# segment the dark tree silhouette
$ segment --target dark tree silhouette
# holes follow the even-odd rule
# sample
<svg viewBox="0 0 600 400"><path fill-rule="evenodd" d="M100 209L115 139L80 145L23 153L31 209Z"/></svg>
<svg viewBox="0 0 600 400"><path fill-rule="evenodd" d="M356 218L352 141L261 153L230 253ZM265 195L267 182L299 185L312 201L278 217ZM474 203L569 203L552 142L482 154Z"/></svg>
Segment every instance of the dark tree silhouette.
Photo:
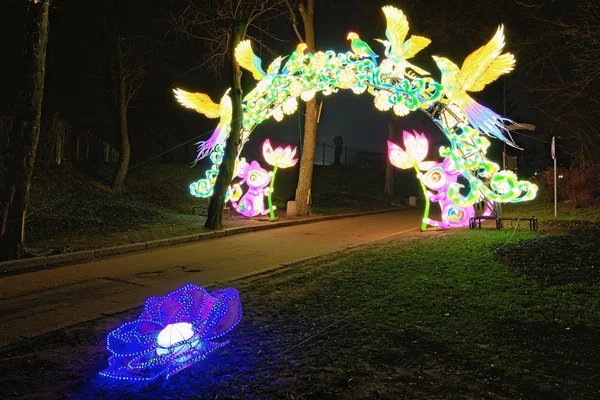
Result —
<svg viewBox="0 0 600 400"><path fill-rule="evenodd" d="M16 110L5 155L5 164L0 176L0 260L6 260L20 256L22 252L22 244L25 239L25 225L31 181L39 138L46 66L46 53L48 38L50 0L34 0L28 3L26 20L25 55L24 60L24 80L16 102Z"/></svg>
<svg viewBox="0 0 600 400"><path fill-rule="evenodd" d="M210 229L220 229L222 225L222 215L226 194L234 174L235 161L237 157L242 140L241 133L243 113L242 108L242 87L241 82L242 72L233 55L235 49L240 42L245 39L248 33L255 31L266 35L265 24L270 20L282 16L285 10L285 4L283 0L258 0L254 1L234 0L205 0L197 2L191 2L185 10L173 20L177 30L195 39L201 40L210 55L206 59L199 67L204 67L218 75L226 64L231 72L230 78L232 107L232 119L230 132L226 142L224 156L219 168L219 173L210 200L207 219L205 226Z"/></svg>
<svg viewBox="0 0 600 400"><path fill-rule="evenodd" d="M305 216L309 214L310 210L310 200L314 162L316 149L317 126L318 110L316 96L306 103L304 131L304 135L300 165L300 169L295 199L296 203L297 214ZM315 8L315 0L298 0L298 8L304 29L304 36L299 32L297 18L291 2L288 0L286 2L290 10L293 26L298 39L302 42L306 43L308 52L315 53L315 26L314 22Z"/></svg>

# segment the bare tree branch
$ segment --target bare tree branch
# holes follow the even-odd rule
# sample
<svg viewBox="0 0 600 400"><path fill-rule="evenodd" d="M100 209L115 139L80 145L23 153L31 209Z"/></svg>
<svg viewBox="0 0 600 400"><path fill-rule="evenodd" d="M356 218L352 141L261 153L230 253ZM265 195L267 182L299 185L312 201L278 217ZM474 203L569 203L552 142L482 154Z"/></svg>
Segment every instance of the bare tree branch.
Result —
<svg viewBox="0 0 600 400"><path fill-rule="evenodd" d="M223 69L226 59L230 57L231 25L237 21L242 21L247 25L246 34L256 39L259 35L263 35L272 40L284 41L269 32L268 22L288 13L286 6L286 0L204 0L196 2L191 2L178 14L171 16L171 23L174 31L191 39L200 40L207 57L198 65L188 70L186 74L201 68L206 68L214 74L219 75ZM270 49L262 40L256 40L263 48Z"/></svg>
<svg viewBox="0 0 600 400"><path fill-rule="evenodd" d="M305 41L298 29L298 22L295 11L293 9L291 3L287 0L285 2L288 8L290 16L292 21L292 25L295 33L297 37L300 42L304 43Z"/></svg>

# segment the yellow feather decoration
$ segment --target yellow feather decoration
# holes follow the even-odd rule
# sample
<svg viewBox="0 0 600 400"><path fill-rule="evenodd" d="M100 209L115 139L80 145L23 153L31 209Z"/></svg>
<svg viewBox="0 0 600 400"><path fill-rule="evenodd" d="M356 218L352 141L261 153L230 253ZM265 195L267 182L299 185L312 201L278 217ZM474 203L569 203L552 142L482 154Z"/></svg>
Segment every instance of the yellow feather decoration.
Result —
<svg viewBox="0 0 600 400"><path fill-rule="evenodd" d="M501 55L504 45L504 39L503 26L501 25L492 39L486 44L468 56L465 60L458 76L457 80L462 89L468 91L480 91L488 84L494 81L504 74L508 73L514 69L515 62L514 55L507 53Z"/></svg>
<svg viewBox="0 0 600 400"><path fill-rule="evenodd" d="M256 67L255 63L255 59L260 59L253 53L250 40L244 40L236 47L235 52L235 56L236 60L241 67L251 72L253 76L256 80L260 80L264 78L263 72Z"/></svg>
<svg viewBox="0 0 600 400"><path fill-rule="evenodd" d="M191 93L177 88L173 91L178 102L185 107L196 111L212 119L220 117L220 105L213 102L208 95L201 93Z"/></svg>

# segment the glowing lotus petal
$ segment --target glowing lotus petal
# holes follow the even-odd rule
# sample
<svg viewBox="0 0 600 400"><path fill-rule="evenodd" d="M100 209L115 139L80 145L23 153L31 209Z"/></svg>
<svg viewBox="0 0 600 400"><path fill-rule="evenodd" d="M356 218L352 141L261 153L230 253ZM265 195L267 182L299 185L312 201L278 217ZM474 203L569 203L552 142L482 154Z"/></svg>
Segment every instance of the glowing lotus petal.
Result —
<svg viewBox="0 0 600 400"><path fill-rule="evenodd" d="M202 288L190 284L162 297L149 298L145 303L144 309L138 319L124 324L107 335L107 348L111 355L108 368L100 372L101 376L116 379L138 381L149 381L163 375L167 378L197 362L204 359L213 351L228 343L212 341L223 336L237 325L241 317L241 304L238 292L234 289L217 290L210 294Z"/></svg>
<svg viewBox="0 0 600 400"><path fill-rule="evenodd" d="M298 159L294 159L297 149L296 147L292 148L291 146L287 146L285 149L281 147L277 147L276 149L273 149L268 138L263 144L263 155L266 161L271 165L280 168L287 168L296 165Z"/></svg>
<svg viewBox="0 0 600 400"><path fill-rule="evenodd" d="M283 119L284 115L283 111L281 107L277 107L272 111L272 115L275 120L279 122L280 121Z"/></svg>
<svg viewBox="0 0 600 400"><path fill-rule="evenodd" d="M282 104L282 107L283 111L286 115L290 115L294 113L297 109L298 105L298 102L295 97L291 97Z"/></svg>
<svg viewBox="0 0 600 400"><path fill-rule="evenodd" d="M290 94L293 97L297 97L301 95L302 91L302 84L297 80L293 80L295 81L292 81L289 88Z"/></svg>
<svg viewBox="0 0 600 400"><path fill-rule="evenodd" d="M361 86L356 85L358 86L352 86L352 91L356 94L360 94L364 93L367 89L367 87L363 85Z"/></svg>
<svg viewBox="0 0 600 400"><path fill-rule="evenodd" d="M302 93L300 96L303 101L307 102L314 98L316 93L315 92L315 91L310 89L302 92Z"/></svg>
<svg viewBox="0 0 600 400"><path fill-rule="evenodd" d="M399 116L405 116L409 114L410 113L410 109L407 107L401 102L400 102L393 107L394 113Z"/></svg>
<svg viewBox="0 0 600 400"><path fill-rule="evenodd" d="M388 154L390 162L395 166L402 169L408 169L413 167L414 161L410 155L401 148L392 142L388 141Z"/></svg>
<svg viewBox="0 0 600 400"><path fill-rule="evenodd" d="M419 134L414 131L414 135L405 131L403 133L403 139L406 149L404 150L395 144L388 141L388 155L391 163L397 167L403 169L418 167L422 170L428 170L434 166L435 162L423 162L423 159L427 156L428 150L428 142L424 134Z"/></svg>
<svg viewBox="0 0 600 400"><path fill-rule="evenodd" d="M390 93L384 90L381 90L376 94L375 99L375 104L376 108L382 111L386 111L392 108L392 104L389 102L388 98L390 94Z"/></svg>
<svg viewBox="0 0 600 400"><path fill-rule="evenodd" d="M406 150L415 161L415 164L417 164L424 160L427 156L428 150L428 141L424 134L418 134L415 130L413 135L408 132L404 131L403 134L403 139Z"/></svg>

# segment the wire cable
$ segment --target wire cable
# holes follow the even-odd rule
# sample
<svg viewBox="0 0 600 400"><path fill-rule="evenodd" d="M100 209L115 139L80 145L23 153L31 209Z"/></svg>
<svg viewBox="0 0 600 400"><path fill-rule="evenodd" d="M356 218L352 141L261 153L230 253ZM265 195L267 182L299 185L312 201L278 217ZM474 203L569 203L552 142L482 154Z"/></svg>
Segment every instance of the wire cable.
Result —
<svg viewBox="0 0 600 400"><path fill-rule="evenodd" d="M511 241L515 234L520 222L521 218L520 216L517 220L516 224L511 236L509 238L503 245L491 251L494 253L503 248L507 246Z"/></svg>
<svg viewBox="0 0 600 400"><path fill-rule="evenodd" d="M257 363L238 374L228 379L213 385L198 394L200 396L221 386L226 385L238 379L259 367L265 364L273 362L279 357L311 341L319 336L332 327L346 320L361 314L368 310L397 295L413 287L418 283L422 283L430 280L432 278L428 277L415 282L407 287L400 290L397 290L381 298L372 301L367 306L362 308L334 321L323 328L313 335L290 347L278 353L271 357ZM433 275L440 267L436 267L432 274Z"/></svg>

